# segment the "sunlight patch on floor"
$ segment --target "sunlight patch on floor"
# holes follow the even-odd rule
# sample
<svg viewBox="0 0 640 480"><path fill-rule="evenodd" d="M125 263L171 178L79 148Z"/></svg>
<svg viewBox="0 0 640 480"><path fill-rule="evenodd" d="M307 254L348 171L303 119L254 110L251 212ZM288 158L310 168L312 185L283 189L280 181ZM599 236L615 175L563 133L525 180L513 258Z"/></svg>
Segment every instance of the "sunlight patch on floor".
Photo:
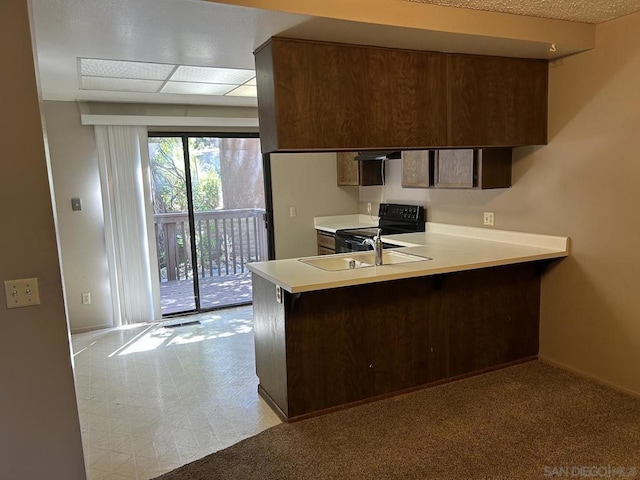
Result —
<svg viewBox="0 0 640 480"><path fill-rule="evenodd" d="M247 306L184 317L185 323L196 318L200 323L176 327L167 327L157 323L83 333L71 336L75 358L76 391L89 480L111 478L145 480L235 443L279 423L279 419L257 394L257 379L255 372L252 307Z"/></svg>

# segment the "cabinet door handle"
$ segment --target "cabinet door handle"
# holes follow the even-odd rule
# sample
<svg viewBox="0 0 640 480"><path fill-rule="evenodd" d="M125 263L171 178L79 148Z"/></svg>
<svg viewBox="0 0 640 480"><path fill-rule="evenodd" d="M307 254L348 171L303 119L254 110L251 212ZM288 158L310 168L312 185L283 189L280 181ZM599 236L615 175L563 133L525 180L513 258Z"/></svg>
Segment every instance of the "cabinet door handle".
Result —
<svg viewBox="0 0 640 480"><path fill-rule="evenodd" d="M374 365L372 364L370 364L369 367L371 369L373 369Z"/></svg>

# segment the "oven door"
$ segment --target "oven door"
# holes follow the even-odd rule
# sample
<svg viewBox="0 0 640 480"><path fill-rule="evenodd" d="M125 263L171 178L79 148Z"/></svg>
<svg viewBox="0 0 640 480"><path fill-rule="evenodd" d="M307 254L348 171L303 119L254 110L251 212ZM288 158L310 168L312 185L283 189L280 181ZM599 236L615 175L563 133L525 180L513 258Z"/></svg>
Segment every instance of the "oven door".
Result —
<svg viewBox="0 0 640 480"><path fill-rule="evenodd" d="M344 253L373 250L372 246L368 244L363 245L364 240L367 238L372 238L372 235L363 235L352 230L338 230L335 235L335 253ZM399 246L383 242L383 249L398 248Z"/></svg>
<svg viewBox="0 0 640 480"><path fill-rule="evenodd" d="M368 245L363 245L362 243L364 239L363 237L348 235L350 234L342 234L338 231L335 236L335 253L345 253L359 251L364 251L371 250L371 247Z"/></svg>

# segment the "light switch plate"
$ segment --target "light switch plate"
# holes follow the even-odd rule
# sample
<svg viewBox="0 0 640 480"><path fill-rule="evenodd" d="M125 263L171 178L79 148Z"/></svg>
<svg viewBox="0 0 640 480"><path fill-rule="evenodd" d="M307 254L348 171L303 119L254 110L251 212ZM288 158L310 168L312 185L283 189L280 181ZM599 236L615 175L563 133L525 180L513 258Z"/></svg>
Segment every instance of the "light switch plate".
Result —
<svg viewBox="0 0 640 480"><path fill-rule="evenodd" d="M31 306L40 304L38 281L37 278L29 278L25 279L9 280L4 282L7 307L8 309Z"/></svg>

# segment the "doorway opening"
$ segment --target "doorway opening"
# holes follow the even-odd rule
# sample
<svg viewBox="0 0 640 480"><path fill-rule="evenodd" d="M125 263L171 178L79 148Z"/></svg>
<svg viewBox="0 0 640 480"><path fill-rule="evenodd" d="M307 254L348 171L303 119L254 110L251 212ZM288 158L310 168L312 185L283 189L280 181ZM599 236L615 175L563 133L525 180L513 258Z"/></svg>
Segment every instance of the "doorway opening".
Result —
<svg viewBox="0 0 640 480"><path fill-rule="evenodd" d="M204 311L251 303L252 297L250 273L246 263L268 259L269 251L265 203L265 186L262 155L258 136L249 134L223 134L149 133L148 141L155 238L162 313L163 317Z"/></svg>

